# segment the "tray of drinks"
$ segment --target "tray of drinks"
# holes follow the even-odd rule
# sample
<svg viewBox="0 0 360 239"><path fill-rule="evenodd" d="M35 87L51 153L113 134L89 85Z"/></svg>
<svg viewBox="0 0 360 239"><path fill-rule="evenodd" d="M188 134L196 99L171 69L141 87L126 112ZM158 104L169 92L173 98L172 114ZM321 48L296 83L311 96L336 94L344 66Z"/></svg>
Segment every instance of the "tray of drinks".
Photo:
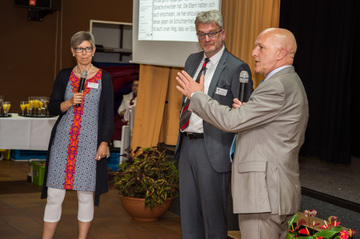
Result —
<svg viewBox="0 0 360 239"><path fill-rule="evenodd" d="M11 117L11 114L0 114L0 117Z"/></svg>
<svg viewBox="0 0 360 239"><path fill-rule="evenodd" d="M22 117L26 117L37 118L50 118L57 117L52 115L47 115L33 114L29 115L31 114L23 114L19 113L18 115Z"/></svg>

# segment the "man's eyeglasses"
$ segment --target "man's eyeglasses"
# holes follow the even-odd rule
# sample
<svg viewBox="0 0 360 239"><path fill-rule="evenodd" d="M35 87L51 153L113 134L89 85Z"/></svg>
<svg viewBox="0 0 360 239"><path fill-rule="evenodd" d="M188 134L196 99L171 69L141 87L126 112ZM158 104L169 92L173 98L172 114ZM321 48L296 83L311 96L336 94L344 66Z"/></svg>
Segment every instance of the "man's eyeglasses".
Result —
<svg viewBox="0 0 360 239"><path fill-rule="evenodd" d="M198 40L199 39L205 39L206 37L206 35L210 38L212 39L216 37L216 35L222 31L223 30L220 30L216 32L202 33L197 33Z"/></svg>
<svg viewBox="0 0 360 239"><path fill-rule="evenodd" d="M86 53L91 53L93 49L93 47L88 47L84 48L80 47L75 47L77 48L74 48L77 53L81 53L85 50Z"/></svg>

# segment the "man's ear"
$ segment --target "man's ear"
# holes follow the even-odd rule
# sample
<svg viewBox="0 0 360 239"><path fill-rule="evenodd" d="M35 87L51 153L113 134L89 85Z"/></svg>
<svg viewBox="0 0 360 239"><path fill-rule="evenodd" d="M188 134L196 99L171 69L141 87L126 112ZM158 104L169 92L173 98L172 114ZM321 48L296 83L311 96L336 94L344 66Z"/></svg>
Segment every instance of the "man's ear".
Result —
<svg viewBox="0 0 360 239"><path fill-rule="evenodd" d="M280 60L284 58L287 54L287 49L285 48L280 48L278 51L278 60Z"/></svg>

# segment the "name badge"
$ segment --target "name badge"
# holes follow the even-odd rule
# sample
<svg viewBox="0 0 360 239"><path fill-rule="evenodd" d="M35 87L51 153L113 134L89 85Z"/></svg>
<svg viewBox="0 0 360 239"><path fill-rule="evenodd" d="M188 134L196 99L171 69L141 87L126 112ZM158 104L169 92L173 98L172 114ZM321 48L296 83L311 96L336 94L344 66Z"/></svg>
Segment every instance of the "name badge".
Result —
<svg viewBox="0 0 360 239"><path fill-rule="evenodd" d="M228 90L217 87L215 93L215 94L225 96L227 95Z"/></svg>
<svg viewBox="0 0 360 239"><path fill-rule="evenodd" d="M97 89L98 89L99 85L98 83L89 82L87 86L90 88Z"/></svg>

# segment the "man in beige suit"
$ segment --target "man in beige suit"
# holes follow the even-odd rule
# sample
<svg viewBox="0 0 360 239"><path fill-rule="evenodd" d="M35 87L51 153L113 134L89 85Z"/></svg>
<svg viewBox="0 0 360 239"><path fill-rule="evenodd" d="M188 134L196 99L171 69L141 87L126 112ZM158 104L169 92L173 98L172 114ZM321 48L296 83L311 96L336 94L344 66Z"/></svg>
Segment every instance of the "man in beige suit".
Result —
<svg viewBox="0 0 360 239"><path fill-rule="evenodd" d="M179 72L177 79L179 83L178 90L191 99L189 110L220 129L229 132L237 133L236 148L234 160L232 164L232 182L233 212L238 214L240 231L242 239L272 239L285 238L287 231L287 222L300 207L301 190L299 178L298 153L303 142L308 119L308 100L302 82L292 66L297 47L295 38L291 32L285 29L271 28L263 31L258 37L252 54L255 59L255 71L264 75L265 79L254 91L247 103L242 103L238 99L234 99L233 109L221 105L202 92L203 86L202 78L199 84L195 83L186 72Z"/></svg>

